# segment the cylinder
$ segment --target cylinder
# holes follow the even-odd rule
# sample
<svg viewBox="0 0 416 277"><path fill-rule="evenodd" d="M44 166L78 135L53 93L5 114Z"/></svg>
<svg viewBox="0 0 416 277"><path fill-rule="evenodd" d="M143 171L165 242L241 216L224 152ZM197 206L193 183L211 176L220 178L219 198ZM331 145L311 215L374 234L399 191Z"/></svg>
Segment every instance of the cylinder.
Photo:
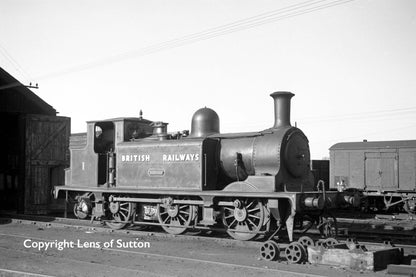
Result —
<svg viewBox="0 0 416 277"><path fill-rule="evenodd" d="M322 196L317 196L319 197L306 197L304 200L304 205L309 208L312 208L323 209L325 204L324 200Z"/></svg>

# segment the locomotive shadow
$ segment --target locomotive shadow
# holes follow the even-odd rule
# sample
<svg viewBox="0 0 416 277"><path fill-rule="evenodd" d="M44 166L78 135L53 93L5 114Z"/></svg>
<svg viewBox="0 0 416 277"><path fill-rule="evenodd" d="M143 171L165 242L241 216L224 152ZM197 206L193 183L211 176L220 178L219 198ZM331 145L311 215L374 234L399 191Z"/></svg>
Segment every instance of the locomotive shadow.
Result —
<svg viewBox="0 0 416 277"><path fill-rule="evenodd" d="M39 215L33 214L20 214L15 211L0 211L0 225L7 224L9 224L13 222L13 220L21 220L32 221L47 222L45 223L52 222L57 222L61 217L62 219L62 215L56 214Z"/></svg>

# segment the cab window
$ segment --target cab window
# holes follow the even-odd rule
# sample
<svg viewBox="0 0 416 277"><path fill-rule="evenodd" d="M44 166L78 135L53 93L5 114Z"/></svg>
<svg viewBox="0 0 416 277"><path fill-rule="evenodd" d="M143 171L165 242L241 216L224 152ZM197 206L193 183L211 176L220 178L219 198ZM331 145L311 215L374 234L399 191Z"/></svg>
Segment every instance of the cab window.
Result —
<svg viewBox="0 0 416 277"><path fill-rule="evenodd" d="M109 150L114 150L114 145L115 135L114 124L111 122L99 122L95 124L94 131L94 151L97 153L105 153L111 151Z"/></svg>

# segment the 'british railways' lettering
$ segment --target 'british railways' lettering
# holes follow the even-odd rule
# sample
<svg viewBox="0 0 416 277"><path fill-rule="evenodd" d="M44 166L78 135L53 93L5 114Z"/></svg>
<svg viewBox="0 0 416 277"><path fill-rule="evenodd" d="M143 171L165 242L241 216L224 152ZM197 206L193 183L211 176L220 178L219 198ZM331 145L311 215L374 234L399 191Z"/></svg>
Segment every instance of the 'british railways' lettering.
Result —
<svg viewBox="0 0 416 277"><path fill-rule="evenodd" d="M122 162L149 162L150 160L150 156L149 154L141 155L133 154L130 154L126 155L121 155L121 158Z"/></svg>
<svg viewBox="0 0 416 277"><path fill-rule="evenodd" d="M200 154L196 153L195 154L189 153L182 153L178 154L162 154L162 162L186 162L199 161L200 157ZM151 159L150 154L122 154L121 157L121 161L124 162L150 162ZM152 157L152 161L153 159L155 157Z"/></svg>
<svg viewBox="0 0 416 277"><path fill-rule="evenodd" d="M163 154L162 158L163 162L168 162L193 161L198 161L199 159L199 154Z"/></svg>

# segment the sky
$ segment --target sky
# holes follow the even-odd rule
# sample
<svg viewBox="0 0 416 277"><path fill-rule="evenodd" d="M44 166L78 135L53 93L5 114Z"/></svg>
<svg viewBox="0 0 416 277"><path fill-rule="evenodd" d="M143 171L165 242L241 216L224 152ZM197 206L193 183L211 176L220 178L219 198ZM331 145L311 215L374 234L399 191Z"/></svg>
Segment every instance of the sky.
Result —
<svg viewBox="0 0 416 277"><path fill-rule="evenodd" d="M329 157L329 147L338 142L352 141L407 140L416 138L416 1L412 0L195 0L119 0L0 0L0 66L24 84L38 83L39 89L31 90L58 111L60 116L71 117L71 129L73 133L86 131L86 121L127 116L138 116L141 109L145 119L168 122L168 132L190 130L192 114L201 107L210 107L219 114L221 133L259 131L271 127L274 121L273 100L269 95L276 91L292 91L291 123L301 129L308 137L313 160Z"/></svg>

